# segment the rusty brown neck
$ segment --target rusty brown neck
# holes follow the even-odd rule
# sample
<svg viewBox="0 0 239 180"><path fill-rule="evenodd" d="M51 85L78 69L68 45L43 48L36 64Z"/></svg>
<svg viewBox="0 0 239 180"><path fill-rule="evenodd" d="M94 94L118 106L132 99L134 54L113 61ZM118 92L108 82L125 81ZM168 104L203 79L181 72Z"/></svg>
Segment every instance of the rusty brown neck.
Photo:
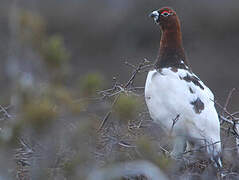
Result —
<svg viewBox="0 0 239 180"><path fill-rule="evenodd" d="M181 33L179 20L171 23L166 27L168 28L162 27L161 28L162 34L160 44L159 54L156 61L155 66L156 69L158 69L166 67L172 67L177 68L188 69L185 67L189 65L186 61L185 55L182 43L182 35Z"/></svg>

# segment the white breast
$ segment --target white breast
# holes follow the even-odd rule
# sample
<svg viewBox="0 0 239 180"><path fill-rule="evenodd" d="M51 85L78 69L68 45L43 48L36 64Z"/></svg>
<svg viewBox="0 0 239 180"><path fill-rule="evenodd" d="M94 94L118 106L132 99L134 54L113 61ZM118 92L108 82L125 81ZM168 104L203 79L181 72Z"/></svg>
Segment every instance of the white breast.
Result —
<svg viewBox="0 0 239 180"><path fill-rule="evenodd" d="M215 109L213 101L214 97L211 91L200 80L200 83L203 89L196 85L192 82L187 81L183 79L188 74L196 77L196 75L184 69L179 69L176 73L169 68L163 68L160 72L153 70L149 72L147 78L145 88L145 97L146 103L148 107L151 118L156 122L161 124L165 128L166 132L170 132L174 120L179 114L179 118L173 129L173 135L184 135L193 138L206 138L213 141L220 141L220 127L217 113ZM191 103L200 98L204 105L204 109L200 113L196 113L193 104Z"/></svg>

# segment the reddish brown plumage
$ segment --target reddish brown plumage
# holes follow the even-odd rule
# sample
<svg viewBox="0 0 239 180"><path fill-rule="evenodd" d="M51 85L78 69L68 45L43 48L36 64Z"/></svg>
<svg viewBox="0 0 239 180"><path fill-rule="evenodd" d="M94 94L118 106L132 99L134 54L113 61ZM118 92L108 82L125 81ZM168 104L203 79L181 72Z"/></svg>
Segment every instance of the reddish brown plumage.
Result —
<svg viewBox="0 0 239 180"><path fill-rule="evenodd" d="M182 36L180 24L180 21L175 11L170 8L166 7L159 10L158 9L159 17L158 21L161 31L161 36L159 54L156 61L156 67L157 69L165 67L173 67L187 69L186 66L188 66L185 55L182 43ZM162 14L166 13L165 12L169 14L169 16L163 16ZM185 63L181 63L182 60Z"/></svg>

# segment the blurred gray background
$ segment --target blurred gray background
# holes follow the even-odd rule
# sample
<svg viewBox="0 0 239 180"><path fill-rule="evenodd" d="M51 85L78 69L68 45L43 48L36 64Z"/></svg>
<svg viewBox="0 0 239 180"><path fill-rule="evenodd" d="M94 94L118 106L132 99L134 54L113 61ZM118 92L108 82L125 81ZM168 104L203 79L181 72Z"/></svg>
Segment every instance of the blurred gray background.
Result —
<svg viewBox="0 0 239 180"><path fill-rule="evenodd" d="M127 80L130 69L124 65L124 61L128 61L136 64L145 58L153 62L157 54L159 45L160 35L159 29L147 15L153 10L165 6L169 6L175 9L181 20L183 36L183 42L188 59L195 73L214 91L215 95L221 102L225 101L226 96L231 88L239 86L238 74L239 60L238 56L239 52L238 44L239 40L239 1L229 0L192 0L190 1L184 0L96 0L23 0L17 1L17 6L26 10L32 11L43 17L47 25L47 35L59 34L63 37L67 50L71 53L70 62L72 83L83 74L96 71L104 74L109 83L113 76L117 76L122 81ZM9 55L9 43L11 34L9 28L9 17L10 11L13 1L5 0L0 0L0 39L1 75L0 80L5 86L1 87L2 91L7 92L8 83L6 73L6 65ZM239 101L239 92L234 97L232 104ZM147 74L140 79L139 84L143 85Z"/></svg>
<svg viewBox="0 0 239 180"><path fill-rule="evenodd" d="M116 77L119 82L124 83L129 79L132 69L125 65L125 61L138 65L145 58L153 63L158 53L160 34L159 27L147 16L152 11L164 6L170 6L176 11L181 20L184 46L190 64L193 70L214 93L217 100L223 105L231 88L239 88L238 72L239 62L238 54L239 30L239 1L229 0L103 0L0 0L0 93L0 177L19 177L16 179L46 179L49 175L55 179L85 179L92 169L116 162L141 159L145 159L155 163L174 179L179 179L174 161L164 157L163 150L159 156L156 142L160 142L163 147L170 151L170 145L169 140L156 125L151 122L148 116L148 111L143 105L142 96L126 96L123 92L113 109L111 98L93 100L85 97L95 97L98 90L112 87L112 77ZM225 150L224 157L227 167L237 172L239 166L233 154L235 149L234 143L235 138L228 135L231 127L224 123L222 134L223 147L230 148L231 152ZM239 97L238 89L234 94L228 108L229 113L238 111ZM147 73L137 74L135 86L144 86ZM101 131L97 131L103 119L108 111L112 111L112 115ZM195 170L185 169L185 173L191 174ZM131 144L137 148L127 148ZM200 176L202 168L197 168ZM186 177L182 172L182 180Z"/></svg>

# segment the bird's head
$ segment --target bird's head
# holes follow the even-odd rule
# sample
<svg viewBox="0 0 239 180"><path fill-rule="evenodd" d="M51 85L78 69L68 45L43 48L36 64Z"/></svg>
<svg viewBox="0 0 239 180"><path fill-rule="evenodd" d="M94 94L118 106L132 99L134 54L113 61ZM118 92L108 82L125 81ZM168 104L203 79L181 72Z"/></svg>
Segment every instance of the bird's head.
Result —
<svg viewBox="0 0 239 180"><path fill-rule="evenodd" d="M172 9L168 7L166 7L156 10L149 14L150 17L153 18L155 23L160 26L162 30L169 29L171 25L172 25L178 22L179 20L177 16L175 11Z"/></svg>

